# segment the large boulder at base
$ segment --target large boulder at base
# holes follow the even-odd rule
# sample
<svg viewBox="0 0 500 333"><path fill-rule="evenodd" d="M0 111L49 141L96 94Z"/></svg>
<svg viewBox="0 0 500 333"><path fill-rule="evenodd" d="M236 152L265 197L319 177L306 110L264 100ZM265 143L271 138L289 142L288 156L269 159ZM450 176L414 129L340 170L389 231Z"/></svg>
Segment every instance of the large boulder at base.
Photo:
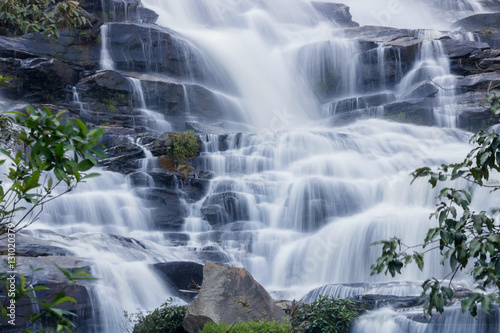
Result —
<svg viewBox="0 0 500 333"><path fill-rule="evenodd" d="M257 282L254 279L246 269L231 267L220 265L210 262L206 262L203 272L203 283L199 294L195 301L188 306L185 318L183 324L184 329L190 333L194 333L200 331L207 322L211 322L232 324L236 322L240 322L264 319L282 321L286 316L284 312L276 306L272 298L262 286Z"/></svg>
<svg viewBox="0 0 500 333"><path fill-rule="evenodd" d="M161 274L175 289L180 290L188 290L190 285L195 282L198 285L202 285L203 277L203 265L198 263L192 262L169 262L165 263L158 263L153 266L161 273ZM194 294L180 294L180 296L186 300L191 300Z"/></svg>

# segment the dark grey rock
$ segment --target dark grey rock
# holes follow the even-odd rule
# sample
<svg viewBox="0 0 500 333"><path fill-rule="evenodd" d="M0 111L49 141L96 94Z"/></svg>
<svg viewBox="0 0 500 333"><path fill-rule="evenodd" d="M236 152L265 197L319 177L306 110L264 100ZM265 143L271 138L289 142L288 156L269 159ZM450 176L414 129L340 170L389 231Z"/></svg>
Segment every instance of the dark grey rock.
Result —
<svg viewBox="0 0 500 333"><path fill-rule="evenodd" d="M434 96L439 92L439 90L434 84L427 82L423 82L404 94L400 97L400 100L405 100L419 98L433 97Z"/></svg>
<svg viewBox="0 0 500 333"><path fill-rule="evenodd" d="M435 121L433 113L433 106L431 102L418 99L415 100L411 100L400 102L395 102L384 106L384 113L383 117L387 119L400 122L431 126L435 124Z"/></svg>
<svg viewBox="0 0 500 333"><path fill-rule="evenodd" d="M349 38L353 38L357 39L362 42L383 43L387 43L399 39L407 37L411 37L409 30L405 29L400 29L388 27L372 26L361 26L363 27L351 28L345 28L345 36Z"/></svg>
<svg viewBox="0 0 500 333"><path fill-rule="evenodd" d="M282 321L285 317L285 313L277 307L271 297L261 285L257 283L246 269L218 265L211 262L206 262L203 272L203 283L199 294L195 301L188 306L183 325L184 329L191 333L198 332L208 322L226 323L231 325L235 322L240 322L264 319Z"/></svg>
<svg viewBox="0 0 500 333"><path fill-rule="evenodd" d="M352 15L350 14L349 7L343 4L339 3L329 3L313 1L311 3L314 8L326 19L336 23L342 27L357 27L360 25L356 22L352 21Z"/></svg>
<svg viewBox="0 0 500 333"><path fill-rule="evenodd" d="M460 29L466 31L474 31L489 28L500 29L500 13L484 13L480 14L475 14L460 20L452 24L451 27L453 29Z"/></svg>
<svg viewBox="0 0 500 333"><path fill-rule="evenodd" d="M459 58L464 57L472 53L477 50L489 49L491 47L487 43L467 41L457 40L445 38L446 39L441 39L441 41L450 58Z"/></svg>

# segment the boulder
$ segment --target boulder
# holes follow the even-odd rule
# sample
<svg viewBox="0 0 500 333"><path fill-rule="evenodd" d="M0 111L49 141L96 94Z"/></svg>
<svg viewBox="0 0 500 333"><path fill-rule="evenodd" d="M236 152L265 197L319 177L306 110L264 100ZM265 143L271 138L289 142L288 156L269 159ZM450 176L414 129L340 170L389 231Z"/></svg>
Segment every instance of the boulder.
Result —
<svg viewBox="0 0 500 333"><path fill-rule="evenodd" d="M203 271L203 280L202 287L198 296L187 308L186 315L184 319L183 326L186 331L190 333L195 333L202 329L207 322L211 322L231 324L238 322L267 319L272 320L283 321L286 316L283 310L278 308L271 297L263 287L257 282L254 279L246 269L231 267L220 265L210 262L206 262Z"/></svg>
<svg viewBox="0 0 500 333"><path fill-rule="evenodd" d="M326 19L335 23L342 27L359 27L359 23L352 21L352 15L350 14L349 7L343 4L339 3L330 3L313 1L311 4L318 12L322 16Z"/></svg>
<svg viewBox="0 0 500 333"><path fill-rule="evenodd" d="M480 14L475 14L457 21L451 25L451 29L459 29L465 31L474 31L489 28L500 29L500 13L482 13Z"/></svg>

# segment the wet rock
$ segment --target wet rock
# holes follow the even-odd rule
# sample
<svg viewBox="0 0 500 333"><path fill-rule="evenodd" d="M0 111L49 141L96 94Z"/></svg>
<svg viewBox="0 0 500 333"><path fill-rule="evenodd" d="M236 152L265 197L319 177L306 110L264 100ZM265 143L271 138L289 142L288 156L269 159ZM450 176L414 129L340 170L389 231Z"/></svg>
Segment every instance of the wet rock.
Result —
<svg viewBox="0 0 500 333"><path fill-rule="evenodd" d="M472 75L457 80L457 86L460 87L466 91L470 91L474 90L479 91L479 90L486 91L491 87L500 85L500 73L494 72L489 73L485 73Z"/></svg>
<svg viewBox="0 0 500 333"><path fill-rule="evenodd" d="M235 322L240 322L264 319L282 321L285 317L285 313L277 307L271 297L262 286L255 281L248 271L244 269L218 265L211 262L206 262L203 272L203 283L199 294L195 301L188 306L183 326L186 331L193 333L203 328L204 324L208 322L226 323L231 325Z"/></svg>
<svg viewBox="0 0 500 333"><path fill-rule="evenodd" d="M457 96L457 103L456 108L459 113L458 122L458 127L471 132L476 132L479 130L488 128L488 127L498 123L499 119L493 116L485 99L485 92L468 92L464 94Z"/></svg>
<svg viewBox="0 0 500 333"><path fill-rule="evenodd" d="M449 58L459 58L467 56L475 51L480 50L489 49L490 47L488 44L480 42L465 41L461 40L457 40L446 38L440 40L448 54Z"/></svg>
<svg viewBox="0 0 500 333"><path fill-rule="evenodd" d="M229 223L240 220L248 220L250 217L249 209L250 209L248 201L246 197L236 192L226 192L220 193L213 194L206 198L202 207L202 213L210 224L215 228L217 228Z"/></svg>
<svg viewBox="0 0 500 333"><path fill-rule="evenodd" d="M190 78L214 83L219 82L211 69L217 67L213 64L208 65L208 59L192 44L171 30L150 24L142 23L109 23L108 28L108 42L110 54L117 69L127 71L148 72L152 71L172 76L176 78L188 79Z"/></svg>
<svg viewBox="0 0 500 333"><path fill-rule="evenodd" d="M330 115L341 113L348 112L361 109L365 109L370 107L374 107L386 104L395 101L396 99L395 95L391 93L383 93L367 96L355 97L341 100L333 102L328 106L328 110Z"/></svg>
<svg viewBox="0 0 500 333"><path fill-rule="evenodd" d="M500 13L484 13L480 14L475 14L460 20L452 24L451 27L453 29L460 29L466 31L474 31L489 28L500 29Z"/></svg>
<svg viewBox="0 0 500 333"><path fill-rule="evenodd" d="M124 174L128 174L132 173L136 171L139 165L138 160L146 157L143 149L133 143L129 142L125 142L118 145L115 145L110 148L106 149L105 152L107 154L108 158L101 160L100 163L107 168L112 171L119 172Z"/></svg>
<svg viewBox="0 0 500 333"><path fill-rule="evenodd" d="M465 57L458 58L454 58L450 59L450 63L452 72L459 75L464 76L475 74L479 74L487 72L498 71L500 70L500 50L484 49L479 50L475 50L470 54Z"/></svg>
<svg viewBox="0 0 500 333"><path fill-rule="evenodd" d="M65 91L67 86L74 85L78 79L78 73L68 65L59 60L51 58L30 58L21 60L0 58L0 67L4 76L8 76L14 78L10 83L14 86L2 88L10 98L19 99L29 102L54 102L54 100L61 100L65 98L66 93Z"/></svg>
<svg viewBox="0 0 500 333"><path fill-rule="evenodd" d="M154 223L162 230L169 230L176 231L180 229L184 222L184 219L187 215L186 207L180 202L180 195L177 191L160 188L134 188L134 194L143 199L149 202L152 206L151 212Z"/></svg>
<svg viewBox="0 0 500 333"><path fill-rule="evenodd" d="M433 97L434 96L439 92L439 90L434 84L427 82L423 82L404 94L400 97L400 100L405 100L419 98Z"/></svg>
<svg viewBox="0 0 500 333"><path fill-rule="evenodd" d="M94 15L86 14L88 19L92 22L92 27L85 27L76 31L62 30L59 38L53 43L49 40L41 36L8 37L0 36L0 57L25 59L37 57L42 57L55 58L76 68L85 69L94 69L98 67L100 58L100 46L97 41L99 36L99 30L101 23Z"/></svg>
<svg viewBox="0 0 500 333"><path fill-rule="evenodd" d="M190 239L189 235L184 233L170 232L172 233L164 233L164 239L168 240L169 245L178 246L186 246L188 243Z"/></svg>
<svg viewBox="0 0 500 333"><path fill-rule="evenodd" d="M189 287L193 282L201 286L203 281L203 265L195 262L167 262L165 263L160 263L154 264L154 267L160 272L163 277L167 279L174 288L179 289L186 290L190 289Z"/></svg>
<svg viewBox="0 0 500 333"><path fill-rule="evenodd" d="M433 111L431 102L419 99L415 100L412 100L400 102L395 102L384 106L384 113L383 117L387 119L396 121L400 122L431 126L435 124L435 120L433 115Z"/></svg>
<svg viewBox="0 0 500 333"><path fill-rule="evenodd" d="M121 144L128 141L129 143L129 137L138 135L134 128L128 128L117 126L98 126L106 130L100 142L106 147L110 147Z"/></svg>
<svg viewBox="0 0 500 333"><path fill-rule="evenodd" d="M343 4L339 3L329 3L313 1L311 3L314 8L318 11L318 13L328 20L332 21L342 27L359 27L359 23L352 21L352 15L350 14L349 7Z"/></svg>
<svg viewBox="0 0 500 333"><path fill-rule="evenodd" d="M475 36L479 39L480 42L483 42L489 44L492 49L496 49L496 50L500 49L500 29L496 29L486 28L488 29L483 29L476 32Z"/></svg>
<svg viewBox="0 0 500 333"><path fill-rule="evenodd" d="M390 42L385 45L392 47L398 50L402 60L406 62L412 62L416 59L422 40L412 37L403 37L405 38L400 38Z"/></svg>
<svg viewBox="0 0 500 333"><path fill-rule="evenodd" d="M36 257L59 256L70 256L72 252L62 247L60 247L54 242L49 241L22 234L23 233L17 233L16 241L16 245L15 252L17 256L28 257ZM0 255L8 255L8 246L7 242L2 242L0 245Z"/></svg>
<svg viewBox="0 0 500 333"><path fill-rule="evenodd" d="M184 87L180 84L171 82L161 77L150 75L134 75L141 80L141 85L144 95L144 100L148 108L149 109L159 111L167 115L180 115L186 112L187 109L185 92ZM139 105L139 100L134 103Z"/></svg>
<svg viewBox="0 0 500 333"><path fill-rule="evenodd" d="M360 42L365 43L369 42L374 44L371 45L375 47L375 43L387 43L399 39L407 37L411 37L408 29L400 29L388 27L372 26L361 26L363 27L351 28L347 28L344 30L346 38L354 38L359 40Z"/></svg>
<svg viewBox="0 0 500 333"><path fill-rule="evenodd" d="M204 124L197 121L189 121L185 123L186 130L193 130L196 134L200 134L221 135L226 135L228 134L226 130L224 130L224 128L217 126Z"/></svg>
<svg viewBox="0 0 500 333"><path fill-rule="evenodd" d="M83 270L90 272L89 263L81 259L72 257L51 256L35 257L27 257L17 256L19 266L16 270L20 274L24 275L29 281L31 280L33 286L43 286L50 289L37 291L36 296L40 299L52 299L60 292L64 290L67 296L72 297L76 300L77 304L70 302L63 303L57 307L78 314L73 319L78 328L78 332L86 332L95 324L96 320L92 306L92 300L88 288L94 283L91 281L79 281L74 285L68 287L66 277L54 264L73 272L77 270ZM32 304L27 300L21 300L16 305L16 327L20 328L25 327L24 315L36 305ZM0 285L0 293L6 296L5 282ZM35 269L41 268L42 269L33 273L30 268L30 264ZM0 260L6 259L6 257L1 255ZM17 277L17 282L20 282L19 277ZM2 322L4 328L6 323Z"/></svg>

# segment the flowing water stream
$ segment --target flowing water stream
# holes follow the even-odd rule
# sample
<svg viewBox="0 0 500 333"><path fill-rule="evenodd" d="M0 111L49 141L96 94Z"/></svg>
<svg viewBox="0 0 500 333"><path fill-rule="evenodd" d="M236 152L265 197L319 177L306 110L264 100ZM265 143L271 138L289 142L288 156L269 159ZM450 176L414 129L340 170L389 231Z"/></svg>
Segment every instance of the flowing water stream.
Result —
<svg viewBox="0 0 500 333"><path fill-rule="evenodd" d="M370 266L378 255L378 249L369 247L372 242L398 235L410 244L418 243L433 224L428 218L434 207L437 192L422 181L410 186L410 174L415 168L457 161L470 150L467 141L471 134L456 129L456 116L453 112L454 92L439 92L439 104L433 110L442 128L402 124L378 119L363 119L345 126L331 127L326 119L336 112L339 100L364 97L358 86L363 66L359 42L344 37L337 25L322 18L307 0L143 0L143 4L160 15L158 24L175 31L218 65L214 77L226 80L225 85L197 82L231 100L227 112L244 113L238 117L253 129L247 133L229 134L226 149L219 150L218 135L204 135L204 150L197 166L198 171L210 171L215 175L204 198L193 204L185 203L188 213L182 232L190 238L186 246L173 246L151 223L151 208L136 195L141 189L133 188L122 175L101 170L102 176L47 206L31 234L51 241L92 262L92 274L101 278L92 292L99 310L96 314L96 332L120 332L124 312L156 307L174 293L151 268L152 263L178 260L202 262L204 250L220 252L227 263L246 267L276 298L301 298L313 289L324 286L322 291L338 297L372 293L403 296L420 294L418 286L428 276L443 278L449 272L432 257L422 273L414 267L392 280L384 276L370 276ZM454 86L449 64L440 42L429 36L420 46L418 58L409 71L396 75L395 84L387 83L382 69L380 83L371 93L401 96L429 77L444 86ZM400 2L401 12L388 8L385 1L345 1L352 6L353 18L363 24L381 24L377 18L393 25L408 24L408 28L429 27L428 9L419 1ZM456 317L453 311L434 326L408 320L406 315L385 309L362 317L354 328L356 332L447 332L453 327L445 321L461 322L465 316ZM170 124L149 111L139 79L128 78L135 91L134 101L151 123L150 129L161 132L170 130ZM335 73L335 85L328 88L333 97L328 100L316 97L314 80ZM474 201L477 210L492 207L499 195L477 190ZM106 45L107 25L102 29L103 43L101 65L103 69L114 69L113 58ZM480 321L468 323L467 332L491 332ZM461 1L467 10L479 10L474 1ZM380 45L377 56L381 63L386 58L384 45ZM148 153L141 170L147 172L151 157ZM382 114L384 107L376 107L369 118ZM418 12L410 21L404 13ZM467 279L458 277L461 284L468 286ZM432 27L442 26L433 20Z"/></svg>

